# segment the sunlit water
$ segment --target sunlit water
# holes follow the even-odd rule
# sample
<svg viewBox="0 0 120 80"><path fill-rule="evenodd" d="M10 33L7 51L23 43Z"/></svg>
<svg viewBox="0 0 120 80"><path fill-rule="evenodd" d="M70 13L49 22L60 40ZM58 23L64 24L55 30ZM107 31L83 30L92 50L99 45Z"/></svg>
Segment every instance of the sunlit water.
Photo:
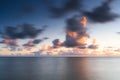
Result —
<svg viewBox="0 0 120 80"><path fill-rule="evenodd" d="M39 57L31 57L27 58L17 57L1 57L0 60L0 80L119 80L120 78L120 58L53 58L43 57L45 58Z"/></svg>

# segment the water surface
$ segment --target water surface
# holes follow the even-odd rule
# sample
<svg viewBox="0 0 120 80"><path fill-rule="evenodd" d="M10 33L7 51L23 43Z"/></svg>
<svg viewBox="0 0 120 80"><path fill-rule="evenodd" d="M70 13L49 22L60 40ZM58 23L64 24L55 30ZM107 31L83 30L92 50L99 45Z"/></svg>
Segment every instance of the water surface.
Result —
<svg viewBox="0 0 120 80"><path fill-rule="evenodd" d="M39 57L0 57L0 80L116 80L120 79L120 58L53 58L43 57L45 58Z"/></svg>

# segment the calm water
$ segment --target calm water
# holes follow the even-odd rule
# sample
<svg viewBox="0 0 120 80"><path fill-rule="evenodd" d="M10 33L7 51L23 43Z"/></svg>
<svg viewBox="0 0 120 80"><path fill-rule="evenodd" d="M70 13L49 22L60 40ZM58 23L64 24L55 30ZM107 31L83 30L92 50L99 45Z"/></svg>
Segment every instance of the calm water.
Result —
<svg viewBox="0 0 120 80"><path fill-rule="evenodd" d="M37 58L24 58L16 57L12 58L14 57L8 58L3 57L1 58L0 59L0 80L119 80L120 78L120 58Z"/></svg>

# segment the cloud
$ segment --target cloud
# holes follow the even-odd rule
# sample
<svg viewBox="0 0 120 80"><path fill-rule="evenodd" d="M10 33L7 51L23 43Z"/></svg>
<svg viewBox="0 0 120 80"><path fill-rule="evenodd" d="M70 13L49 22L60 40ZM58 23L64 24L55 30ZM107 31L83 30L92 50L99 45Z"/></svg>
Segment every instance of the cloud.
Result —
<svg viewBox="0 0 120 80"><path fill-rule="evenodd" d="M45 40L50 39L48 37L44 37L43 40Z"/></svg>
<svg viewBox="0 0 120 80"><path fill-rule="evenodd" d="M10 47L15 47L20 46L18 44L18 40L16 39L5 38L4 40L0 41L1 44L5 44Z"/></svg>
<svg viewBox="0 0 120 80"><path fill-rule="evenodd" d="M52 41L54 49L55 48L57 48L62 46L62 42L58 39L56 39Z"/></svg>
<svg viewBox="0 0 120 80"><path fill-rule="evenodd" d="M120 32L117 32L117 34L120 34Z"/></svg>
<svg viewBox="0 0 120 80"><path fill-rule="evenodd" d="M35 44L38 44L43 41L40 39L36 39L32 42Z"/></svg>
<svg viewBox="0 0 120 80"><path fill-rule="evenodd" d="M83 15L87 16L91 21L96 22L103 23L111 21L113 21L119 16L116 14L111 12L110 3L114 0L108 0L104 2L103 2L101 6L94 8L94 10L92 12L86 11L83 12Z"/></svg>
<svg viewBox="0 0 120 80"><path fill-rule="evenodd" d="M22 45L26 47L31 47L35 46L34 41L35 40L30 40L28 43Z"/></svg>
<svg viewBox="0 0 120 80"><path fill-rule="evenodd" d="M47 27L46 25L44 26L40 29L38 29L32 24L24 23L26 24L16 25L15 27L13 26L7 26L3 29L5 30L1 32L1 38L3 38L2 42L1 40L0 43L1 44L5 44L8 46L6 47L15 48L13 49L17 48L18 45L19 47L18 42L19 42L18 39L22 39L31 38L33 39L33 41L32 40L22 46L26 46L29 47L27 46L31 47L36 46L34 45L38 44L43 41L49 39L48 37L43 37L43 39L34 39L32 38L35 38L44 31Z"/></svg>
<svg viewBox="0 0 120 80"><path fill-rule="evenodd" d="M52 17L57 18L61 17L70 12L75 11L79 11L82 6L81 4L82 0L64 0L62 3L64 4L60 6L54 6L54 4L56 4L54 0L53 1L51 4L48 0L46 3L50 6L48 6L49 8L50 14L51 12Z"/></svg>
<svg viewBox="0 0 120 80"><path fill-rule="evenodd" d="M92 45L94 44L90 45L89 44L88 48L93 49L98 49L98 45Z"/></svg>
<svg viewBox="0 0 120 80"><path fill-rule="evenodd" d="M83 46L85 46L85 42L89 37L88 33L87 35L87 30L86 26L82 25L82 23L80 22L85 21L86 24L86 17L81 17L83 18L77 17L73 17L69 19L66 21L67 26L66 24L66 41L65 39L64 45L68 46L66 47L80 46L78 47Z"/></svg>
<svg viewBox="0 0 120 80"><path fill-rule="evenodd" d="M15 46L13 47L18 46L20 46L18 44L18 40L16 39L12 40L11 41L8 45L9 46Z"/></svg>
<svg viewBox="0 0 120 80"><path fill-rule="evenodd" d="M48 37L45 37L41 39L33 39L28 42L24 44L23 45L23 46L28 47L33 47L38 44L42 42L43 42L43 41L48 39Z"/></svg>
<svg viewBox="0 0 120 80"><path fill-rule="evenodd" d="M40 34L45 30L47 26L44 26L40 29L34 28L36 27L32 24L24 23L26 24L17 25L16 27L12 26L9 26L5 27L4 36L10 37L12 39L19 39L30 38L34 38L38 36Z"/></svg>

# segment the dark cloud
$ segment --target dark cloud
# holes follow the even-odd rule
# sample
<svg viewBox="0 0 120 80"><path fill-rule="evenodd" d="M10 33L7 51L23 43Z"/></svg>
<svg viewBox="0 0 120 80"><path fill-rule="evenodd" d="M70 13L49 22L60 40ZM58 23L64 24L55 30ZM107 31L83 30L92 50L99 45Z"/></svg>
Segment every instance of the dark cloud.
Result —
<svg viewBox="0 0 120 80"><path fill-rule="evenodd" d="M13 39L19 39L30 38L34 38L38 36L40 34L45 30L47 26L44 26L40 29L34 28L36 27L32 24L25 23L25 24L15 26L17 27L11 26L7 26L5 29L4 34L9 37Z"/></svg>
<svg viewBox="0 0 120 80"><path fill-rule="evenodd" d="M93 49L98 49L98 45L92 45L94 44L90 45L89 44L88 48Z"/></svg>
<svg viewBox="0 0 120 80"><path fill-rule="evenodd" d="M26 47L31 47L35 46L34 41L35 40L30 40L28 43L22 45Z"/></svg>
<svg viewBox="0 0 120 80"><path fill-rule="evenodd" d="M56 0L53 0L50 4L50 1L47 1L48 6L49 4L49 9L52 16L52 17L56 17L56 18L64 16L65 14L70 12L73 11L79 11L82 5L81 4L82 0L64 0L62 3L64 4L59 7L55 6L54 5L54 4Z"/></svg>
<svg viewBox="0 0 120 80"><path fill-rule="evenodd" d="M62 44L59 39L56 39L52 41L54 49L55 48L57 48L62 46Z"/></svg>
<svg viewBox="0 0 120 80"><path fill-rule="evenodd" d="M35 39L31 40L28 42L24 44L23 45L23 46L28 47L33 47L38 44L42 42L43 42L43 41L48 39L48 37L45 37L41 39Z"/></svg>
<svg viewBox="0 0 120 80"><path fill-rule="evenodd" d="M114 0L108 0L104 2L101 6L94 8L95 9L91 12L87 11L84 11L83 14L88 17L91 21L95 22L99 22L102 23L111 21L116 20L114 19L118 17L118 15L116 14L111 12L110 3Z"/></svg>
<svg viewBox="0 0 120 80"><path fill-rule="evenodd" d="M45 40L50 39L48 37L44 37L43 40Z"/></svg>
<svg viewBox="0 0 120 80"><path fill-rule="evenodd" d="M66 27L66 42L65 40L64 45L68 47L79 46L79 47L82 46L83 47L85 43L83 42L85 41L82 41L83 36L84 38L88 38L89 36L87 33L87 28L83 26L82 25L80 22L80 17L73 17L69 19L66 21L67 26Z"/></svg>
<svg viewBox="0 0 120 80"><path fill-rule="evenodd" d="M38 44L43 41L40 39L36 39L32 42L35 44Z"/></svg>
<svg viewBox="0 0 120 80"><path fill-rule="evenodd" d="M74 32L78 32L82 33L86 32L86 28L83 27L80 23L80 17L73 17L71 18L66 20L66 26L67 24L66 29Z"/></svg>

